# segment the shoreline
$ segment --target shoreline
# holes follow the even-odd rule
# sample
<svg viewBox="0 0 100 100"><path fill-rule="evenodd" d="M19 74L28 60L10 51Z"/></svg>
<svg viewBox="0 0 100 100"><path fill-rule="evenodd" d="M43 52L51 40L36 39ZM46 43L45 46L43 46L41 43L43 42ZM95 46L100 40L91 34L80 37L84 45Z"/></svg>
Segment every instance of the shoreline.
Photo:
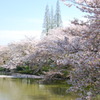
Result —
<svg viewBox="0 0 100 100"><path fill-rule="evenodd" d="M33 75L21 74L15 74L13 75L0 75L0 78L26 78L39 79L43 79L44 77L42 74L41 76Z"/></svg>

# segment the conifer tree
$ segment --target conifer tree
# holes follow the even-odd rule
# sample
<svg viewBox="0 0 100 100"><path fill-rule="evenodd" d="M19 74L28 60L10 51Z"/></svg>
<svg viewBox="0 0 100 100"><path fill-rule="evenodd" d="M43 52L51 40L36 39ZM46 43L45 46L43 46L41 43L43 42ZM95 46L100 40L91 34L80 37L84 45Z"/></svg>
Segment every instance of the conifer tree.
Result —
<svg viewBox="0 0 100 100"><path fill-rule="evenodd" d="M49 7L47 4L45 11L44 19L43 28L43 33L45 33L45 35L48 35L48 31L51 29L58 28L56 27L61 27L62 25L62 21L61 17L60 10L59 0L58 0L56 6L56 11L54 15L53 7L51 7L51 11L49 11Z"/></svg>
<svg viewBox="0 0 100 100"><path fill-rule="evenodd" d="M48 32L50 28L50 14L48 5L46 5L44 18L43 29L43 34L44 32L47 36L48 34Z"/></svg>
<svg viewBox="0 0 100 100"><path fill-rule="evenodd" d="M54 12L53 7L51 7L50 20L50 29L53 29L55 27L54 18Z"/></svg>
<svg viewBox="0 0 100 100"><path fill-rule="evenodd" d="M56 6L55 19L55 27L61 27L62 25L62 21L61 16L60 7L59 0L58 0Z"/></svg>

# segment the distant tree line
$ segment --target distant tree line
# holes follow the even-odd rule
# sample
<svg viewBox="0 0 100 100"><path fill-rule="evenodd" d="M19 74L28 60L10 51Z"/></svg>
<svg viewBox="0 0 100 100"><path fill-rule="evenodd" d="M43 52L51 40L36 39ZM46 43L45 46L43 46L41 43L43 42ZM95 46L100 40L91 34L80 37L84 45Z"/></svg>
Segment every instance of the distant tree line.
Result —
<svg viewBox="0 0 100 100"><path fill-rule="evenodd" d="M60 7L59 0L58 0L56 4L56 9L54 14L53 6L52 8L51 6L51 10L50 12L49 7L50 6L46 5L44 18L43 27L43 31L42 32L46 34L44 35L48 35L48 31L51 29L58 28L56 27L61 27L62 25L62 21L61 16Z"/></svg>

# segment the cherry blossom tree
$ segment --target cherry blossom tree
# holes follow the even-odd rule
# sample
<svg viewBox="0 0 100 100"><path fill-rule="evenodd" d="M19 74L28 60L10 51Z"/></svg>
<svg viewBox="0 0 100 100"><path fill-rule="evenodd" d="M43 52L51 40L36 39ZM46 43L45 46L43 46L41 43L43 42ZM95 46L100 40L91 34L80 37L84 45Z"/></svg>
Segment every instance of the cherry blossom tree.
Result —
<svg viewBox="0 0 100 100"><path fill-rule="evenodd" d="M79 23L78 19L71 22L76 25L81 26L85 25L87 28L85 30L81 31L82 34L83 44L82 44L84 49L83 50L83 51L79 53L73 54L74 56L73 61L74 71L71 71L70 77L71 75L70 83L73 84L73 89L71 88L70 90L78 90L83 91L84 96L85 95L89 95L83 99L87 99L90 100L91 96L96 95L100 93L100 89L98 88L100 84L100 77L99 79L100 71L100 0L77 0L79 1L73 0L61 0L63 1L65 5L70 6L74 5L76 7L82 11L88 13L88 15L84 17L86 17L88 18L88 22L86 23L83 22ZM89 90L84 89L88 87L89 87L90 86ZM88 94L88 90L89 92L91 94ZM74 60L76 59L77 61ZM76 55L77 54L79 55ZM72 58L72 55L71 56Z"/></svg>

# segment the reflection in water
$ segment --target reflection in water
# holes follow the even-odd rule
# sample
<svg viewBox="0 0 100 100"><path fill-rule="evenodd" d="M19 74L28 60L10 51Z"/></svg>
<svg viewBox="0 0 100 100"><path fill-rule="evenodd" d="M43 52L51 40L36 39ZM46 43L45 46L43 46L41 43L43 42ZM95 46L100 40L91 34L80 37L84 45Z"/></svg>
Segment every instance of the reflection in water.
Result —
<svg viewBox="0 0 100 100"><path fill-rule="evenodd" d="M0 100L75 100L76 96L72 95L74 96L70 95L66 95L66 92L65 92L67 88L63 85L47 85L39 84L39 82L36 82L39 80L25 79L0 79Z"/></svg>
<svg viewBox="0 0 100 100"><path fill-rule="evenodd" d="M66 88L64 87L51 87L50 91L55 94L58 95L66 95Z"/></svg>

